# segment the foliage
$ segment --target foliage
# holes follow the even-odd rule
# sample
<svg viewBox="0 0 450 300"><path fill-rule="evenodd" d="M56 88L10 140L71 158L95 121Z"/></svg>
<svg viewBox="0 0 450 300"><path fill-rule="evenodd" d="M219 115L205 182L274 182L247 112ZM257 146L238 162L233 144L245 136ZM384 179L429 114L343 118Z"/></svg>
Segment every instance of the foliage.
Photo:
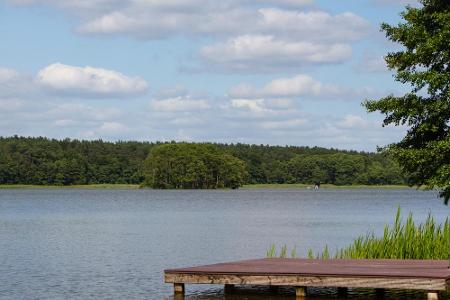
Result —
<svg viewBox="0 0 450 300"><path fill-rule="evenodd" d="M145 163L144 173L146 178L144 182L145 186L164 189L169 188L197 189L208 188L238 188L244 183L247 176L246 166L243 161L221 150L217 146L210 144L178 143L170 143L172 144L160 145L152 149Z"/></svg>
<svg viewBox="0 0 450 300"><path fill-rule="evenodd" d="M122 142L112 143L99 140L95 141L83 141L66 139L62 140L52 140L40 137L36 138L15 137L0 138L0 184L20 184L53 185L102 184L110 183L131 184L140 184L143 179L141 167L143 161L148 153L150 144L137 142Z"/></svg>
<svg viewBox="0 0 450 300"><path fill-rule="evenodd" d="M409 129L403 140L398 143L389 145L386 149L399 163L402 168L409 174L409 181L410 185L424 186L441 189L441 194L447 204L450 198L450 138L449 134L450 102L450 2L446 0L421 0L421 7L416 8L408 7L401 15L404 21L396 26L382 23L382 28L389 40L400 44L403 48L398 51L390 53L385 57L388 67L396 72L396 80L411 87L411 91L402 96L390 95L378 100L365 101L364 104L369 112L379 111L385 115L384 125L407 125Z"/></svg>
<svg viewBox="0 0 450 300"><path fill-rule="evenodd" d="M16 137L0 138L0 184L70 185L89 184L141 184L144 180L143 168L145 160L152 149L161 145L177 145L177 143L118 142L114 143L101 141L58 140L57 139ZM312 147L306 147L233 144L200 144L208 161L219 163L221 172L238 167L243 160L249 176L232 178L240 172L232 172L225 176L231 181L223 185L230 186L243 180L245 184L276 184L285 183L312 184L318 181L324 184L351 185L374 185L405 184L405 177L396 163L386 156L379 154ZM192 175L194 171L201 173L208 167L197 154L196 159L189 162L189 171ZM192 188L192 183L197 179L184 177L182 185ZM193 158L193 150L185 149L187 157ZM187 146L174 147L180 149ZM160 165L165 161L161 158ZM213 181L208 180L208 186ZM216 157L221 155L222 159Z"/></svg>
<svg viewBox="0 0 450 300"><path fill-rule="evenodd" d="M450 240L450 225L447 218L444 223L438 225L432 216L428 215L425 223L416 225L411 214L409 214L405 222L402 221L400 208L398 208L394 224L391 226L385 225L383 236L378 237L372 232L357 238L347 247L337 250L332 257L327 245L323 251L314 255L313 251L309 249L308 254L308 258L314 258L327 259L333 257L337 259L447 259L448 255ZM275 245L271 246L275 249Z"/></svg>

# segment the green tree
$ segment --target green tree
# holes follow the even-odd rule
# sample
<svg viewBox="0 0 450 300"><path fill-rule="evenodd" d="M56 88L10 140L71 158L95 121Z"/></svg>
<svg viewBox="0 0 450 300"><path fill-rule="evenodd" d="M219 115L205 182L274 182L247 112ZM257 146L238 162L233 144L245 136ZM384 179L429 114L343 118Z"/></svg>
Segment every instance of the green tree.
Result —
<svg viewBox="0 0 450 300"><path fill-rule="evenodd" d="M149 186L155 188L171 188L196 189L219 188L223 187L232 188L237 188L244 184L247 178L247 172L245 162L221 150L217 146L210 144L178 143L171 143L154 147L150 152L145 162L144 173L145 177L144 186Z"/></svg>
<svg viewBox="0 0 450 300"><path fill-rule="evenodd" d="M407 6L405 11L401 13L403 20L400 24L393 26L384 23L381 28L385 32L388 39L403 46L399 51L388 53L385 59L389 68L396 72L395 80L412 87L410 91L401 97L392 95L376 100L367 100L363 103L369 112L379 111L385 115L384 124L407 125L409 129L402 141L387 146L385 150L395 158L403 169L409 173L409 185L424 186L431 188L439 188L447 204L450 198L450 138L449 134L450 102L450 0L420 0L421 6L415 8Z"/></svg>

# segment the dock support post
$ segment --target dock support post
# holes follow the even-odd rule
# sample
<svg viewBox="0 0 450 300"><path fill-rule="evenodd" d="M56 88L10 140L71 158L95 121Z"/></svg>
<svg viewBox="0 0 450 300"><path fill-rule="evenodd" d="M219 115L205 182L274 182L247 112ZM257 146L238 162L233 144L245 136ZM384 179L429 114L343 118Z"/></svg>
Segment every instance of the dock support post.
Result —
<svg viewBox="0 0 450 300"><path fill-rule="evenodd" d="M346 296L348 293L348 288L344 287L339 287L337 290L338 295L341 296Z"/></svg>
<svg viewBox="0 0 450 300"><path fill-rule="evenodd" d="M385 293L385 289L380 288L376 288L378 289L375 289L375 294L377 299L384 299Z"/></svg>
<svg viewBox="0 0 450 300"><path fill-rule="evenodd" d="M224 292L225 294L230 293L232 293L234 291L235 287L235 285L233 284L225 284L224 287Z"/></svg>
<svg viewBox="0 0 450 300"><path fill-rule="evenodd" d="M185 292L185 287L184 283L174 283L174 294L177 295L184 294Z"/></svg>
<svg viewBox="0 0 450 300"><path fill-rule="evenodd" d="M428 292L427 296L427 300L438 300L439 298L439 297L437 292Z"/></svg>
<svg viewBox="0 0 450 300"><path fill-rule="evenodd" d="M296 298L298 299L302 299L307 296L307 291L306 287L302 287L304 286L298 287L299 286L295 287L296 294Z"/></svg>

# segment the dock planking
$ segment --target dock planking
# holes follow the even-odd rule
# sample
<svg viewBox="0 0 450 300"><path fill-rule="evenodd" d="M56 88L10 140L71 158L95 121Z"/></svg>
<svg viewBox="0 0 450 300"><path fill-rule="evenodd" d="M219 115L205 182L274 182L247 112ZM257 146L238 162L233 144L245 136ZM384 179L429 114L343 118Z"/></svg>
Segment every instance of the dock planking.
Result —
<svg viewBox="0 0 450 300"><path fill-rule="evenodd" d="M298 299L305 296L307 287L367 288L382 289L400 289L423 290L428 291L428 299L438 299L438 291L445 291L450 281L450 275L449 262L445 260L393 260L389 259L371 260L348 260L332 259L326 260L314 259L278 258L257 259L223 263L176 269L168 269L164 271L166 283L173 283L175 293L184 293L184 284L222 284L228 287L235 285L258 285L281 286L295 286Z"/></svg>

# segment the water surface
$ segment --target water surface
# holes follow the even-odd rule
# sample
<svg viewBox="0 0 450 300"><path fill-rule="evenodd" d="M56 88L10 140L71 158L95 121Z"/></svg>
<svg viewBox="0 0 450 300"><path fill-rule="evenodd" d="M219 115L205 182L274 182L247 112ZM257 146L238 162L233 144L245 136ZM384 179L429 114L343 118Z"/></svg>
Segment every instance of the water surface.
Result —
<svg viewBox="0 0 450 300"><path fill-rule="evenodd" d="M317 191L304 189L187 191L49 189L35 190L0 190L0 299L172 299L172 287L163 283L163 269L243 259L263 257L270 244L286 244L291 248L295 246L299 255L304 256L309 248L320 250L327 244L330 249L346 246L355 237L370 230L381 233L385 223L392 223L398 204L402 207L404 214L411 211L417 221L423 221L430 212L440 222L448 216L449 210L437 197L437 193L412 190L339 190L327 189ZM223 295L222 287L188 285L186 299L194 300L275 299L292 299L292 290L286 289L274 296L265 288L242 288L234 295ZM332 289L314 289L312 299L338 299ZM422 299L424 294L388 293L387 299ZM351 291L355 299L369 299L374 297L371 291Z"/></svg>

